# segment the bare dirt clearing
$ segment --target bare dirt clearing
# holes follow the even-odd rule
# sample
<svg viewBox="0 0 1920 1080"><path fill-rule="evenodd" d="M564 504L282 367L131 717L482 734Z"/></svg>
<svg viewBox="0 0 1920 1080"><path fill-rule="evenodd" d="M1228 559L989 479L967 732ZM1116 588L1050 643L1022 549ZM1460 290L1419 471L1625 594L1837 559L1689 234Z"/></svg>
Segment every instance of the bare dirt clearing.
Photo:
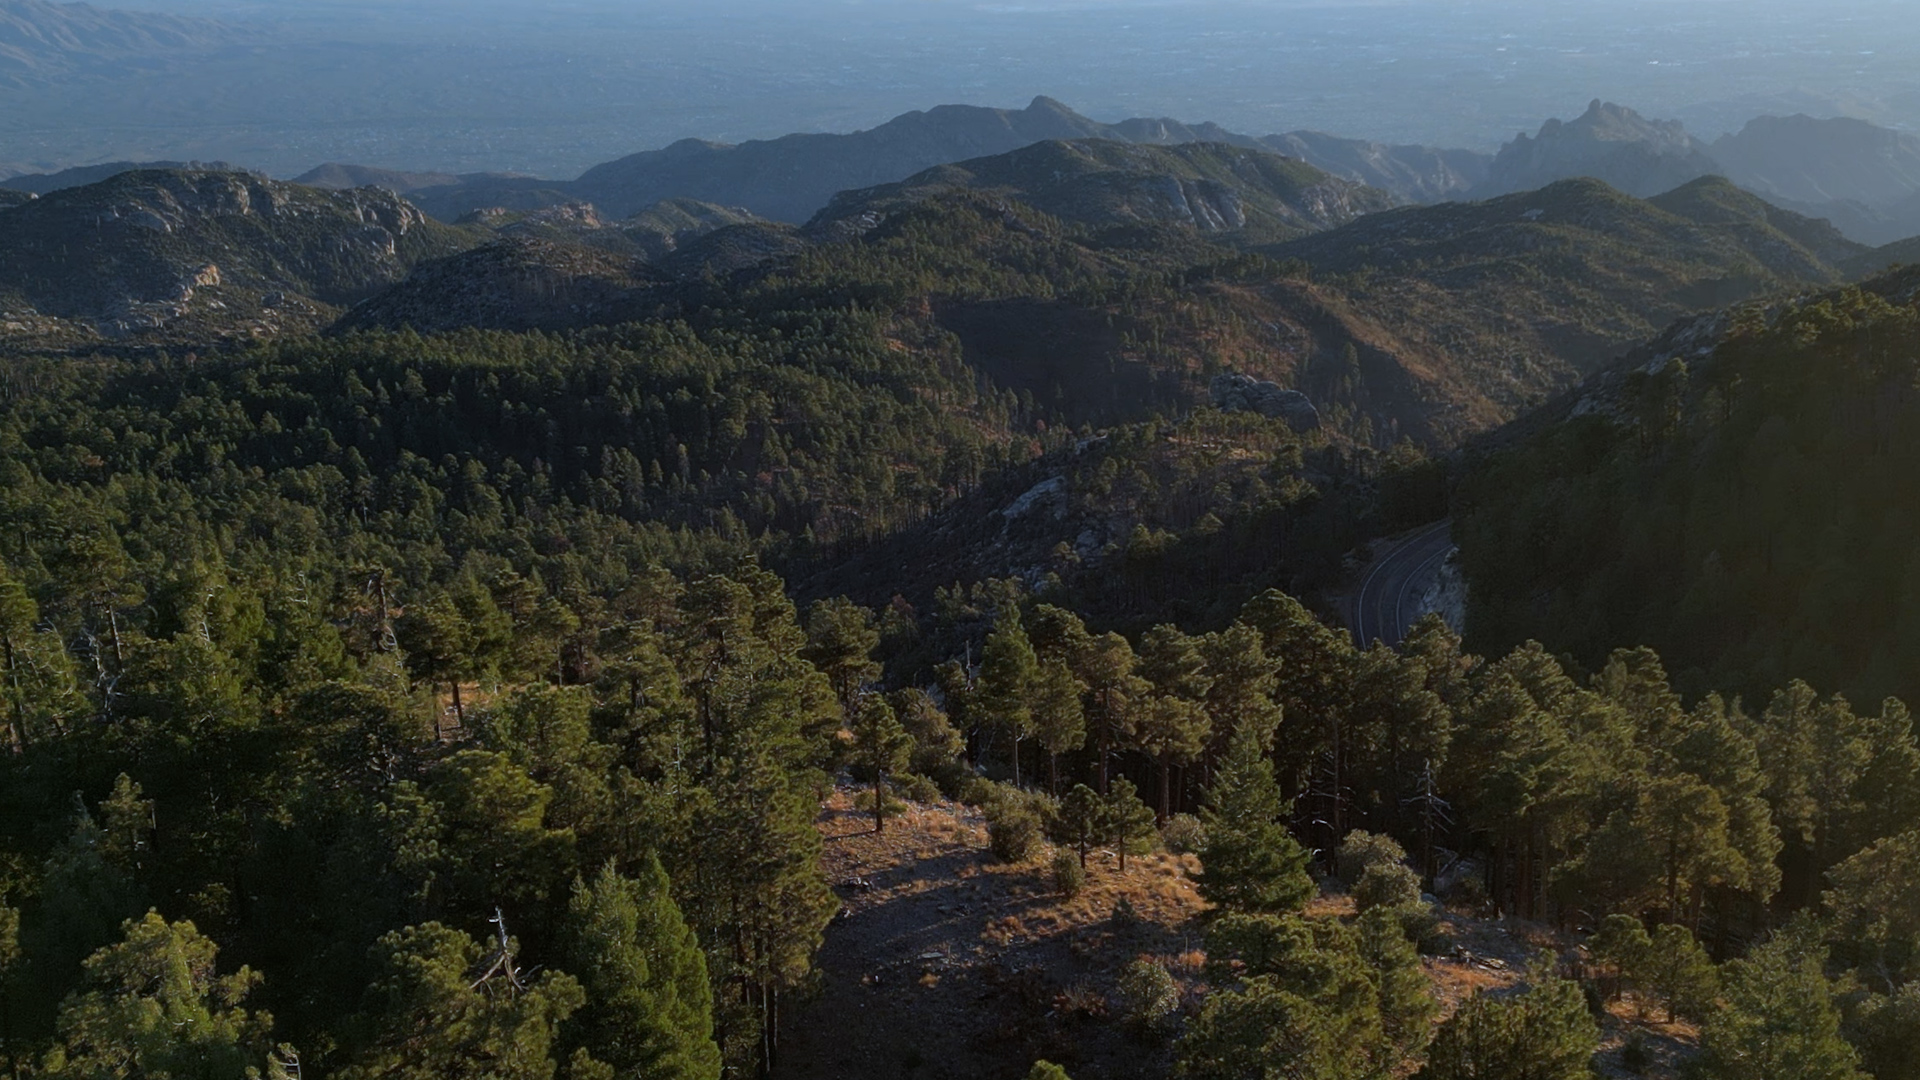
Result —
<svg viewBox="0 0 1920 1080"><path fill-rule="evenodd" d="M988 851L985 819L976 808L955 803L910 804L876 836L869 815L855 810L853 788L835 791L817 820L826 842L825 867L845 907L828 932L817 963L822 979L818 993L791 1014L772 1075L779 1080L1020 1080L1038 1057L1065 1065L1077 1080L1160 1080L1172 1072L1168 1040L1136 1034L1122 1021L1116 983L1125 965L1144 955L1169 969L1181 991L1183 1010L1191 1014L1205 991L1202 914L1208 909L1190 879L1200 866L1195 856L1164 853L1129 856L1124 873L1110 849L1089 853L1087 886L1071 899L1057 892L1047 865L1054 849L1044 844L1025 863L1001 863ZM1445 1017L1473 994L1512 992L1523 985L1530 960L1544 952L1567 956L1576 940L1537 923L1474 918L1455 911L1441 922L1454 947L1449 955L1422 959ZM1689 1026L1658 1024L1623 1001L1603 1018L1603 1050L1595 1062L1606 1076L1628 1076L1621 1053L1631 1038L1649 1051L1645 1077L1671 1076L1693 1051L1697 1036ZM1350 897L1329 891L1309 905L1310 918L1347 918L1355 914Z"/></svg>
<svg viewBox="0 0 1920 1080"><path fill-rule="evenodd" d="M917 1080L992 1080L1023 1077L1032 1061L1043 1056L1087 1076L1128 1080L1168 1074L1166 1045L1133 1037L1115 1017L1114 984L1121 969L1139 955L1158 957L1186 984L1199 976L1200 929L1194 918L1205 908L1187 875L1198 866L1191 856L1160 854L1129 857L1124 875L1112 851L1090 853L1087 886L1072 899L1056 892L1047 867L1050 847L1018 865L997 862L987 849L985 822L975 808L951 804L912 805L875 837L870 817L854 812L850 790L832 797L819 822L827 840L826 866L846 908L829 930L818 962L824 978L821 993L797 1014L785 1033L776 1078L902 1077Z"/></svg>

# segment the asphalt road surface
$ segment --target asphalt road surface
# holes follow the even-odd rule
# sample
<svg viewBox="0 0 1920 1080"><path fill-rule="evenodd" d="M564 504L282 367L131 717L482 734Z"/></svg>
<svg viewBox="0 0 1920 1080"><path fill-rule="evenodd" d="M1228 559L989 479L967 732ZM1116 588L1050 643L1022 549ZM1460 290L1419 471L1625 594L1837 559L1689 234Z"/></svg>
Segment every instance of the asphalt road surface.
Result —
<svg viewBox="0 0 1920 1080"><path fill-rule="evenodd" d="M1353 606L1353 632L1358 646L1367 647L1377 640L1396 647L1420 615L1418 599L1453 549L1449 521L1442 521L1403 536L1380 554L1368 569Z"/></svg>

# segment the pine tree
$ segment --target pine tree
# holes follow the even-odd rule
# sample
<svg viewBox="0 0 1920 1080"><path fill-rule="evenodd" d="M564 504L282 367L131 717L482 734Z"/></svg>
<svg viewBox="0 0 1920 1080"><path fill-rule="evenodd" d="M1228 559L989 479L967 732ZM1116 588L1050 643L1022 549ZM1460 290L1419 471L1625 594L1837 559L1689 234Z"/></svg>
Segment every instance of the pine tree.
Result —
<svg viewBox="0 0 1920 1080"><path fill-rule="evenodd" d="M1234 735L1208 794L1202 818L1206 825L1206 839L1201 851L1202 870L1197 881L1203 897L1225 909L1251 912L1281 912L1301 909L1316 890L1307 868L1309 854L1294 840L1283 821L1287 810L1257 732L1245 724Z"/></svg>
<svg viewBox="0 0 1920 1080"><path fill-rule="evenodd" d="M1401 922L1390 909L1380 908L1361 915L1355 925L1358 953L1371 970L1376 988L1382 1033L1393 1052L1389 1066L1397 1071L1401 1063L1418 1056L1432 1036L1432 1021L1440 1009L1432 991L1433 984L1422 965L1418 949L1402 929Z"/></svg>
<svg viewBox="0 0 1920 1080"><path fill-rule="evenodd" d="M1048 756L1049 790L1058 791L1058 754L1078 749L1084 745L1086 733L1082 699L1083 688L1063 659L1050 659L1041 663L1034 688L1031 712L1033 732Z"/></svg>
<svg viewBox="0 0 1920 1080"><path fill-rule="evenodd" d="M1211 718L1203 703L1213 682L1199 641L1167 624L1151 628L1141 639L1138 672L1152 690L1144 708L1137 714L1134 733L1135 743L1156 762L1159 786L1157 820L1164 822L1171 813L1170 775L1173 765L1191 760L1205 748L1209 737Z"/></svg>
<svg viewBox="0 0 1920 1080"><path fill-rule="evenodd" d="M1174 1076L1187 1080L1348 1080L1369 1075L1365 1061L1343 1037L1343 1019L1327 1007L1276 985L1272 979L1250 979L1241 991L1211 994L1178 1046Z"/></svg>
<svg viewBox="0 0 1920 1080"><path fill-rule="evenodd" d="M1599 1032L1577 984L1554 976L1544 965L1536 965L1529 975L1526 992L1499 1000L1485 995L1473 997L1440 1027L1428 1052L1426 1064L1416 1076L1421 1080L1588 1080L1590 1064L1599 1042Z"/></svg>
<svg viewBox="0 0 1920 1080"><path fill-rule="evenodd" d="M554 1052L561 1025L585 1003L585 992L571 975L549 969L533 980L516 966L517 943L509 939L484 946L462 931L431 922L384 934L375 947L377 971L368 989L359 1028L371 1034L364 1045L356 1047L350 1065L336 1073L344 1080L443 1080L448 1077L484 1077L490 1080L552 1080L557 1068Z"/></svg>
<svg viewBox="0 0 1920 1080"><path fill-rule="evenodd" d="M1153 834L1154 814L1138 797L1133 783L1124 777L1118 777L1113 779L1104 803L1103 823L1119 854L1119 869L1124 872L1129 848L1143 841Z"/></svg>
<svg viewBox="0 0 1920 1080"><path fill-rule="evenodd" d="M265 1063L271 1018L239 1008L239 1004L260 981L260 976L244 966L228 977L216 975L217 945L200 934L191 922L170 923L151 911L143 918L125 923L123 942L98 950L85 964L87 978L94 988L69 999L62 1007L59 1022L61 1042L45 1063L47 1076L82 1080L115 1075L190 1076L216 1080L244 1080Z"/></svg>
<svg viewBox="0 0 1920 1080"><path fill-rule="evenodd" d="M1083 784L1076 784L1061 800L1057 816L1061 839L1076 849L1081 867L1085 867L1087 854L1090 847L1107 835L1107 804L1095 791Z"/></svg>
<svg viewBox="0 0 1920 1080"><path fill-rule="evenodd" d="M1729 962L1725 970L1725 1004L1701 1029L1701 1071L1712 1080L1860 1080L1856 1052L1840 1035L1840 1015L1833 1001L1833 988L1824 972L1825 951L1810 946L1788 933L1755 947L1746 957Z"/></svg>
<svg viewBox="0 0 1920 1080"><path fill-rule="evenodd" d="M981 669L978 680L977 702L985 721L1007 736L1011 744L1011 761L1015 786L1020 784L1019 743L1032 733L1031 701L1035 682L1040 674L1037 658L1023 629L1017 607L1009 605L1000 615L983 648Z"/></svg>
<svg viewBox="0 0 1920 1080"><path fill-rule="evenodd" d="M854 752L856 759L871 773L875 834L883 832L888 797L886 788L888 775L907 767L913 743L885 697L876 693L867 695L856 704L854 715Z"/></svg>
<svg viewBox="0 0 1920 1080"><path fill-rule="evenodd" d="M1610 970L1616 991L1622 984L1634 984L1646 965L1648 954L1652 947L1652 939L1641 920L1633 915L1616 913L1607 917L1586 942L1587 953L1594 964ZM1610 998L1618 996L1617 992L1608 994Z"/></svg>
<svg viewBox="0 0 1920 1080"><path fill-rule="evenodd" d="M1703 947L1686 927L1670 923L1659 926L1652 935L1649 950L1634 977L1644 983L1665 1007L1668 1024L1683 1016L1702 1020L1711 1014L1719 988L1718 971Z"/></svg>
<svg viewBox="0 0 1920 1080"><path fill-rule="evenodd" d="M949 772L965 748L965 741L949 717L924 689L909 687L890 694L888 699L912 742L909 767L915 772L936 778Z"/></svg>
<svg viewBox="0 0 1920 1080"><path fill-rule="evenodd" d="M662 1080L718 1080L722 1059L713 1038L712 997L705 960L697 939L671 897L668 877L651 853L638 865L636 878L622 877L609 861L591 882L575 878L566 929L566 968L582 981L587 1005L569 1021L568 1037L620 1076L658 1077Z"/></svg>
<svg viewBox="0 0 1920 1080"><path fill-rule="evenodd" d="M1201 651L1210 680L1203 702L1210 716L1210 734L1217 745L1243 724L1251 724L1261 735L1263 742L1270 740L1281 721L1280 708L1271 697L1282 663L1266 654L1260 632L1245 622L1235 622L1229 629L1207 635L1201 642Z"/></svg>
<svg viewBox="0 0 1920 1080"><path fill-rule="evenodd" d="M809 610L806 629L807 643L801 654L827 677L844 711L851 717L862 688L880 676L880 665L872 660L872 653L879 647L880 637L872 612L843 597L816 601Z"/></svg>
<svg viewBox="0 0 1920 1080"><path fill-rule="evenodd" d="M1088 687L1092 707L1088 712L1087 721L1096 749L1097 790L1106 794L1109 784L1109 759L1114 748L1130 738L1133 728L1137 702L1148 691L1146 682L1135 674L1136 658L1129 643L1116 632L1086 638L1070 660L1080 681Z"/></svg>

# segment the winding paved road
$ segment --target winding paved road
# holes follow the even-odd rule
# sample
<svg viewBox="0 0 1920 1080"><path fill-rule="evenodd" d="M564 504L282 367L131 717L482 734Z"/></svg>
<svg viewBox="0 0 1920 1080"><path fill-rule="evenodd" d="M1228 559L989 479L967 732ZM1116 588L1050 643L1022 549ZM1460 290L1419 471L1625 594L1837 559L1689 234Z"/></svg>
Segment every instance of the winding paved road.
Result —
<svg viewBox="0 0 1920 1080"><path fill-rule="evenodd" d="M1377 640L1396 647L1419 616L1418 598L1453 549L1449 522L1444 520L1401 537L1382 552L1368 568L1353 606L1353 631L1357 644L1364 649Z"/></svg>

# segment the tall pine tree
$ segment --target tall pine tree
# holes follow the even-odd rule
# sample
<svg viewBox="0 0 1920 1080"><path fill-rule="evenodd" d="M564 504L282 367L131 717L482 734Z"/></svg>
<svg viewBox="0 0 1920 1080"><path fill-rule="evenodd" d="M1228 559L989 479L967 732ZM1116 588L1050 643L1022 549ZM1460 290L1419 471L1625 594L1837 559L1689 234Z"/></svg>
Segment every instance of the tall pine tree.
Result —
<svg viewBox="0 0 1920 1080"><path fill-rule="evenodd" d="M609 861L590 882L576 878L569 907L565 940L566 968L582 982L587 1004L568 1022L568 1038L622 1077L646 1077L661 1080L718 1080L722 1058L713 1037L713 1004L706 963L700 945L671 896L669 881L657 858L650 854L639 864L635 878L624 877Z"/></svg>

